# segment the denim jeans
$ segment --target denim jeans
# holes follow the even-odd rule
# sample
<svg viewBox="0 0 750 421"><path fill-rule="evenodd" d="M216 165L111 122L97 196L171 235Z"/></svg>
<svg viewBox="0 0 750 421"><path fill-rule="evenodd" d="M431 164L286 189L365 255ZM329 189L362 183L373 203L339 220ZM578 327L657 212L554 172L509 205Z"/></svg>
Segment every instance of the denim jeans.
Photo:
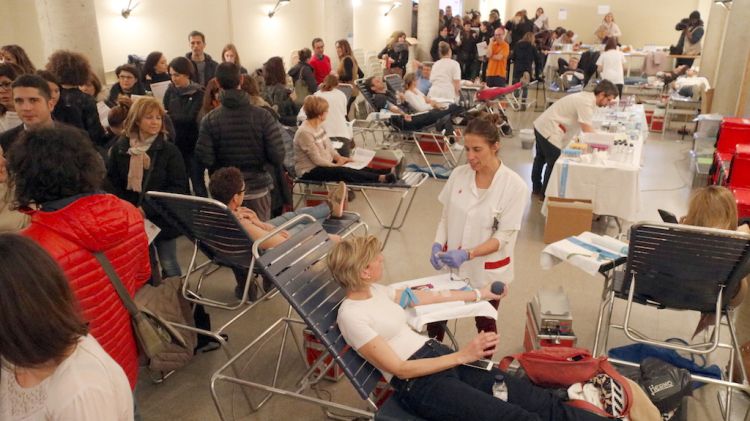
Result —
<svg viewBox="0 0 750 421"><path fill-rule="evenodd" d="M324 203L311 207L304 207L294 211L286 212L281 215L269 220L268 223L276 227L277 227L300 215L305 214L312 216L317 221L321 222L330 216L330 209L328 205ZM309 221L305 220L287 229L287 231L291 236L302 230Z"/></svg>
<svg viewBox="0 0 750 421"><path fill-rule="evenodd" d="M560 149L553 145L534 128L536 147L536 155L533 162L531 175L533 191L537 193L545 194L548 182L554 165L561 153ZM544 178L542 181L542 172L544 172Z"/></svg>
<svg viewBox="0 0 750 421"><path fill-rule="evenodd" d="M396 391L395 396L406 410L426 419L435 420L509 421L538 420L579 420L584 421L605 420L605 418L565 405L562 400L548 390L532 385L528 380L506 375L505 379L508 389L508 402L493 397L492 390L495 375L503 373L497 369L487 371L461 365L434 374L407 380L402 380L395 377L390 382ZM453 352L449 347L430 339L426 344L411 356L410 360L443 356Z"/></svg>
<svg viewBox="0 0 750 421"><path fill-rule="evenodd" d="M181 276L181 271L177 257L177 239L162 240L158 239L154 240L154 245L156 249L160 265L165 278L166 277Z"/></svg>

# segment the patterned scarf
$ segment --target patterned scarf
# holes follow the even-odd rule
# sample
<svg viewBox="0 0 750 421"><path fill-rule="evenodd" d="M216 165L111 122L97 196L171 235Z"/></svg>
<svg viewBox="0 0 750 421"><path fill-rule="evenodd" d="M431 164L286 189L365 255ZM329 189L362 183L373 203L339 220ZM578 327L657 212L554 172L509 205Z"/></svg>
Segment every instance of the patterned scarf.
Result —
<svg viewBox="0 0 750 421"><path fill-rule="evenodd" d="M130 146L127 152L130 156L126 189L140 193L142 188L144 170L149 168L151 164L150 159L147 153L157 136L151 136L141 141L139 132L131 132L129 139Z"/></svg>

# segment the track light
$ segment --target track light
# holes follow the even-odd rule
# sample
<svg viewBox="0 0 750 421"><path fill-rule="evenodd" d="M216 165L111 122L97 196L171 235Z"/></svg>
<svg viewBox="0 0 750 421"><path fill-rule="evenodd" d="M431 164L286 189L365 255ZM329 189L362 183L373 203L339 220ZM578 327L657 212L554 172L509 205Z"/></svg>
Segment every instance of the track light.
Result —
<svg viewBox="0 0 750 421"><path fill-rule="evenodd" d="M278 0L273 10L268 14L269 18L272 18L279 9L283 6L287 5L291 0Z"/></svg>
<svg viewBox="0 0 750 421"><path fill-rule="evenodd" d="M390 8L389 9L384 15L384 16L388 16L390 12L397 8L401 6L401 2L399 1L394 1Z"/></svg>
<svg viewBox="0 0 750 421"><path fill-rule="evenodd" d="M132 0L129 0L128 3L127 7L121 10L121 14L123 18L127 19L130 15L133 10L140 4L138 3L134 3L136 4L132 5Z"/></svg>

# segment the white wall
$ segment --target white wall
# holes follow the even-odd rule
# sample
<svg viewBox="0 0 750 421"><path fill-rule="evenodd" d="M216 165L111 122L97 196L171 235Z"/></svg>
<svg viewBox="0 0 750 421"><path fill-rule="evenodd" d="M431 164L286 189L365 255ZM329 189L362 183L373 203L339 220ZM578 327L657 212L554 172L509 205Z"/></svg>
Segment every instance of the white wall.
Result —
<svg viewBox="0 0 750 421"><path fill-rule="evenodd" d="M195 29L205 33L207 46L206 52L219 62L221 49L230 37L227 14L227 3L223 1L215 1L209 2L197 0L167 1L141 1L127 20L121 16L121 10L128 2L120 0L96 0L96 10L105 71L112 71L119 65L126 62L128 54L146 55L152 51L161 51L170 59L190 51L187 33Z"/></svg>
<svg viewBox="0 0 750 421"><path fill-rule="evenodd" d="M28 0L2 0L2 5L0 6L2 22L0 25L0 45L15 44L22 46L31 59L33 64L38 68L43 67L46 62L36 12L35 2Z"/></svg>
<svg viewBox="0 0 750 421"><path fill-rule="evenodd" d="M358 6L354 7L353 13L354 27L354 43L353 48L361 48L368 51L380 52L384 47L393 31L401 30L409 34L411 30L412 9L409 2L402 1L402 6L391 11L388 16L383 16L394 2L390 0L361 0Z"/></svg>

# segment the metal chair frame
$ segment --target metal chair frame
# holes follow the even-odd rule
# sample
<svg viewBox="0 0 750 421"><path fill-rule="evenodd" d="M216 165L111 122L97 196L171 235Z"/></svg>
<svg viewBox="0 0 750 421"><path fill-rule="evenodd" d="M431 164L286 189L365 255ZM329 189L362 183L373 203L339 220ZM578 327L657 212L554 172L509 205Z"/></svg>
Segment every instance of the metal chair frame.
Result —
<svg viewBox="0 0 750 421"><path fill-rule="evenodd" d="M324 262L326 256L333 243L319 224L313 222L289 240L261 255L258 247L254 244L253 253L263 274L273 282L277 289L290 305L286 317L280 318L258 337L230 359L212 375L210 391L221 420L228 419L220 403L216 387L219 382L226 382L266 392L264 398L257 405L249 404L257 412L274 394L290 397L316 404L324 408L342 411L361 417L373 418L377 409L374 398L370 396L382 375L379 371L347 346L336 324L338 307L345 297L345 291L336 284ZM287 339L291 334L301 358L307 363L298 340L291 330L294 325L306 325L327 349L305 372L295 384L295 390L284 389L276 385ZM236 361L255 347L267 342L269 335L282 334L281 344L275 365L273 380L270 385L226 374ZM371 412L304 394L319 382L324 374L334 363L340 365L362 399L366 400ZM259 241L276 234L278 228ZM292 317L293 309L302 319ZM327 357L332 357L331 363L324 362Z"/></svg>
<svg viewBox="0 0 750 421"><path fill-rule="evenodd" d="M388 242L392 229L400 230L403 226L416 196L418 190L430 175L424 173L406 172L402 177L402 183L390 184L357 184L347 183L347 186L356 191L360 191L365 199L370 209L376 218L381 227L387 230L382 245L383 250ZM368 190L381 191L398 194L399 196L399 201L389 221L383 216L378 211L368 194ZM324 197L310 191L310 186L317 186L334 187L338 184L335 182L323 182L301 179L297 179L293 182L301 187L301 191L296 192L300 197L295 206L295 208L299 206L303 200L310 199L318 199ZM401 210L406 200L406 206L402 213Z"/></svg>
<svg viewBox="0 0 750 421"><path fill-rule="evenodd" d="M631 341L693 354L705 355L720 349L729 349L728 373L734 373L736 355L740 353L731 310L728 306L728 299L736 293L741 279L750 273L750 236L731 231L672 224L638 223L631 227L629 253L622 286L616 285L616 278L611 276L605 278L605 287L600 305L594 349L595 356L606 350L610 328L622 330ZM633 303L655 306L667 309L709 311L716 315L717 324L710 333L706 333L703 342L687 345L682 345L652 338L631 326ZM741 358L738 358L744 383L736 383L724 378L720 380L692 374L692 380L726 387L727 391L724 403L724 419L728 421L731 410L732 388L750 392ZM623 298L626 292L627 300L624 320L621 324L612 322L612 314L615 298ZM650 286L658 283L677 286L678 281L679 285L669 297L660 294ZM722 324L729 328L730 342L721 342L720 333ZM638 367L635 363L614 358L609 358L613 363ZM599 349L599 339L603 334L603 346ZM713 286L714 290L706 289L706 285Z"/></svg>

